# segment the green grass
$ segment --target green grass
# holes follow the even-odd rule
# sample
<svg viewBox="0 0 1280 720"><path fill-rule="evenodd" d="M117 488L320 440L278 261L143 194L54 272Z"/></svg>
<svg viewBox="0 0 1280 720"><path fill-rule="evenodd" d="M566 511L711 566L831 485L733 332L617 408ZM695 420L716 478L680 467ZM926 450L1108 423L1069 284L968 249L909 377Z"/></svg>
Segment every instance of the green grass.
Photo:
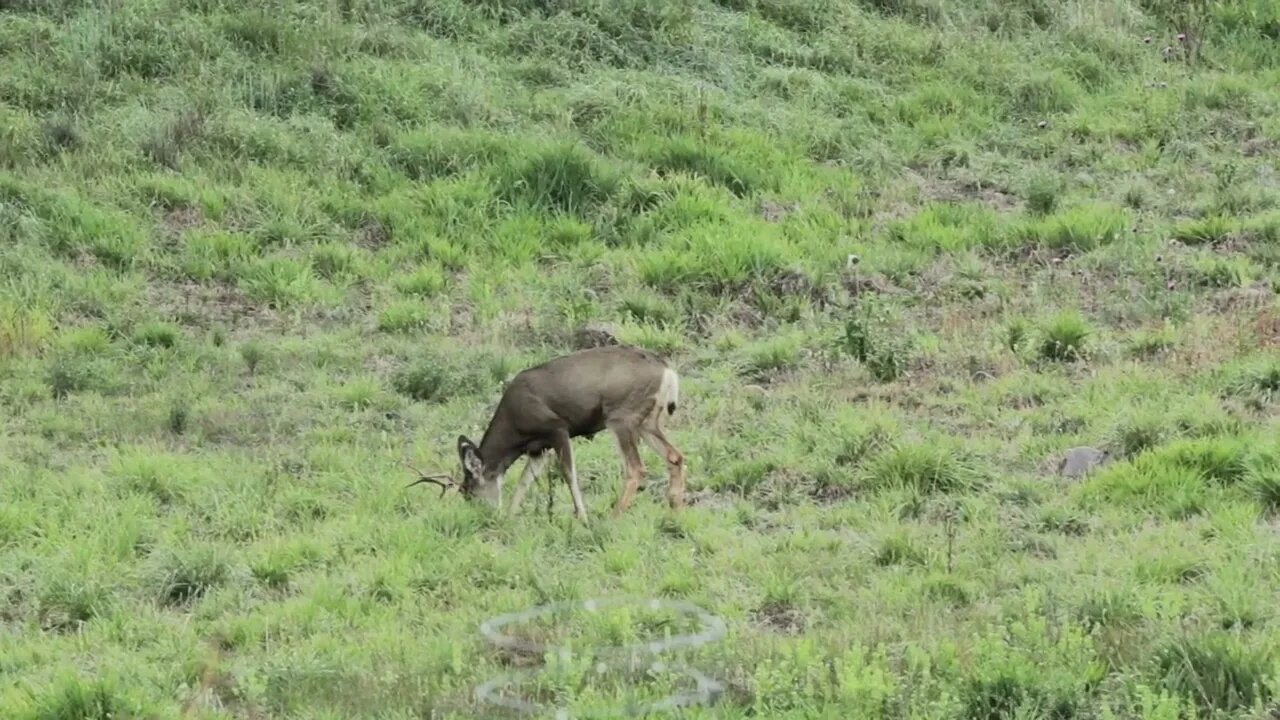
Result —
<svg viewBox="0 0 1280 720"><path fill-rule="evenodd" d="M530 660L490 648L477 630L484 618L542 603L624 595L691 600L725 619L729 636L689 659L728 688L718 704L685 717L1256 718L1274 709L1280 689L1275 527L1280 509L1280 200L1272 167L1280 141L1280 11L1273 2L901 0L335 0L0 1L0 561L0 716L7 718L470 718L493 714L473 698L477 684ZM505 382L521 369L571 349L588 322L669 357L684 379L670 437L686 456L691 505L675 517L665 509L663 463L645 448L648 484L624 517L608 518L622 472L608 433L573 448L594 528L573 526L559 485L550 521L538 488L510 520L415 487L406 465L456 471L458 434L478 439ZM590 659L577 651L524 691L610 712L630 696L653 700L670 679L638 684L589 673ZM529 637L572 639L575 649L655 638L679 622L638 608L518 628ZM1059 453L1084 444L1110 451L1110 462L1081 479L1054 476Z"/></svg>

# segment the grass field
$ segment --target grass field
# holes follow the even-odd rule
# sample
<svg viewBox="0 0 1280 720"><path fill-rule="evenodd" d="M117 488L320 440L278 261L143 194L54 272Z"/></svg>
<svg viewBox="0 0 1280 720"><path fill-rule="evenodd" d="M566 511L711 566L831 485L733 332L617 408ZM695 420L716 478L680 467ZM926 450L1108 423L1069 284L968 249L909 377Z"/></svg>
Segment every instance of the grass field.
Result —
<svg viewBox="0 0 1280 720"><path fill-rule="evenodd" d="M626 596L690 601L725 620L726 638L688 654L690 664L726 685L717 705L685 711L694 718L1275 718L1280 688L1280 6L1270 0L100 0L0 0L0 718L454 718L495 716L472 695L478 683L539 659L493 649L477 630L483 619L553 601ZM519 369L570 350L590 322L668 357L684 379L669 437L686 454L690 506L667 511L662 462L643 448L650 482L623 518L609 519L622 468L607 433L574 450L593 526L576 525L560 478L550 520L542 484L512 520L408 483L406 464L455 471L457 435L479 438L504 384ZM659 698L670 677L648 686L590 674L590 647L642 641L691 623L635 607L510 629L523 637L575 643L563 671L519 687L521 694L614 712L625 697ZM1108 451L1111 460L1082 479L1059 476L1057 458L1082 444Z"/></svg>

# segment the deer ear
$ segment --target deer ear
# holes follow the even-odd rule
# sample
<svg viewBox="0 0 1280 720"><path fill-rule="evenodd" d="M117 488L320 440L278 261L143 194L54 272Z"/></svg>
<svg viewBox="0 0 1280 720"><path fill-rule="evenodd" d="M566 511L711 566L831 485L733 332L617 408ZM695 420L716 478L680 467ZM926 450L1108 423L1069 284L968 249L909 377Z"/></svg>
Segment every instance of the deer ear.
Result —
<svg viewBox="0 0 1280 720"><path fill-rule="evenodd" d="M463 466L467 471L477 478L481 476L482 472L483 464L478 453L478 448L468 439L464 436L459 436L458 443L459 456Z"/></svg>
<svg viewBox="0 0 1280 720"><path fill-rule="evenodd" d="M480 457L474 448L468 448L463 457L463 464L474 478L479 479L483 477L483 464Z"/></svg>

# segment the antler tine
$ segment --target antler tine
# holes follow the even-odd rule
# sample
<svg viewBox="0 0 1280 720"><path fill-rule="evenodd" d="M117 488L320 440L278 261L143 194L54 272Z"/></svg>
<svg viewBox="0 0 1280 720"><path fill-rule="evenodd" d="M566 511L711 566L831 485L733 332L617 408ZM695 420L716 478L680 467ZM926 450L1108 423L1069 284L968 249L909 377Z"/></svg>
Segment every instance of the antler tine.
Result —
<svg viewBox="0 0 1280 720"><path fill-rule="evenodd" d="M409 484L406 488L411 487L423 483L430 483L435 484L441 487L441 498L452 487L457 485L456 481L449 475L440 473L428 474L421 471L410 463L405 462L405 465L419 475L419 479Z"/></svg>

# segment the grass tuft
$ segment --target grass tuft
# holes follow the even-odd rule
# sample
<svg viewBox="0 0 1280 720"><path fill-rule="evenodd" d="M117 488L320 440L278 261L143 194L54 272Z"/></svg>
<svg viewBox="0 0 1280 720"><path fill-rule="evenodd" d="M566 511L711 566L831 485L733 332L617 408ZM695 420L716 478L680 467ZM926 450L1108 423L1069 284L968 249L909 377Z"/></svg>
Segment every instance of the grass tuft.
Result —
<svg viewBox="0 0 1280 720"><path fill-rule="evenodd" d="M110 611L112 599L108 589L92 581L64 576L52 579L41 590L38 601L40 624L43 629L58 632L67 632L76 630L97 617L102 616Z"/></svg>
<svg viewBox="0 0 1280 720"><path fill-rule="evenodd" d="M579 145L571 143L560 143L542 147L508 161L496 169L494 180L499 198L509 203L530 206L551 212L574 214L588 214L618 192L623 182L616 172L605 165L588 150Z"/></svg>
<svg viewBox="0 0 1280 720"><path fill-rule="evenodd" d="M1085 253L1111 244L1121 239L1130 227L1130 222L1125 212L1111 205L1083 205L1064 210L1029 224L1023 234L1029 241L1037 243L1051 250L1073 253Z"/></svg>
<svg viewBox="0 0 1280 720"><path fill-rule="evenodd" d="M883 539L874 556L874 562L878 565L883 567L897 565L924 565L925 556L917 549L909 536L905 534L896 534Z"/></svg>
<svg viewBox="0 0 1280 720"><path fill-rule="evenodd" d="M1186 221L1174 227L1171 233L1173 238L1185 244L1194 246L1218 244L1228 239L1236 230L1236 223L1230 218L1220 215L1214 215L1196 220Z"/></svg>
<svg viewBox="0 0 1280 720"><path fill-rule="evenodd" d="M1037 351L1039 356L1046 360L1060 362L1084 359L1087 355L1088 341L1092 334L1092 329L1082 315L1073 311L1064 311L1049 318L1042 323Z"/></svg>
<svg viewBox="0 0 1280 720"><path fill-rule="evenodd" d="M142 324L135 330L133 339L136 344L150 347L171 349L178 345L181 333L177 327L167 323L155 321Z"/></svg>
<svg viewBox="0 0 1280 720"><path fill-rule="evenodd" d="M427 308L417 301L411 300L398 300L393 302L380 312L378 318L378 327L382 332L399 333L418 331L428 326L430 321L430 316Z"/></svg>
<svg viewBox="0 0 1280 720"><path fill-rule="evenodd" d="M1249 449L1250 442L1242 438L1229 437L1225 438L1203 438L1179 440L1159 448L1154 455L1161 461L1192 470L1209 480L1224 484L1234 484L1240 482L1246 474L1246 463L1250 456Z"/></svg>
<svg viewBox="0 0 1280 720"><path fill-rule="evenodd" d="M392 281L396 289L405 295L416 295L429 298L439 295L445 290L446 284L445 276L438 268L424 264L412 272L396 276Z"/></svg>
<svg viewBox="0 0 1280 720"><path fill-rule="evenodd" d="M1028 183L1025 198L1029 209L1037 215L1046 216L1052 214L1058 206L1060 198L1064 191L1063 184L1058 178L1050 176L1037 176Z"/></svg>
<svg viewBox="0 0 1280 720"><path fill-rule="evenodd" d="M0 359L28 356L38 354L53 335L53 324L48 314L37 308L20 308L0 304Z"/></svg>
<svg viewBox="0 0 1280 720"><path fill-rule="evenodd" d="M68 358L59 358L48 369L45 382L49 389L52 398L56 400L64 399L73 394L90 389L94 386L91 366L83 360Z"/></svg>
<svg viewBox="0 0 1280 720"><path fill-rule="evenodd" d="M1203 713L1234 712L1248 709L1258 703L1267 703L1271 697L1273 663L1272 654L1244 646L1231 636L1221 633L1173 640L1160 649L1156 657L1156 665L1161 675L1162 684L1170 691L1191 699Z"/></svg>
<svg viewBox="0 0 1280 720"><path fill-rule="evenodd" d="M1199 469L1175 462L1157 452L1147 451L1126 462L1110 464L1091 476L1080 488L1080 497L1093 505L1101 503L1160 513L1167 517L1181 519L1201 513L1209 503L1210 495L1205 476Z"/></svg>
<svg viewBox="0 0 1280 720"><path fill-rule="evenodd" d="M221 547L209 545L192 545L173 549L164 557L159 560L158 573L158 593L160 602L164 605L174 607L186 605L202 597L211 590L221 585L229 579L231 571L229 558Z"/></svg>
<svg viewBox="0 0 1280 720"><path fill-rule="evenodd" d="M33 720L105 719L134 716L145 712L137 701L119 687L117 682L103 678L91 681L68 675L63 675L37 695L27 717Z"/></svg>
<svg viewBox="0 0 1280 720"><path fill-rule="evenodd" d="M240 346L240 355L248 371L251 375L256 373L257 371L268 358L269 352L268 348L260 342L255 340L251 340Z"/></svg>
<svg viewBox="0 0 1280 720"><path fill-rule="evenodd" d="M944 493L968 490L978 486L982 476L981 470L971 459L949 443L934 442L900 443L891 445L870 460L864 472L863 484L870 489L909 489L921 494Z"/></svg>
<svg viewBox="0 0 1280 720"><path fill-rule="evenodd" d="M1254 499L1269 513L1280 511L1280 450L1273 445L1258 448L1244 461L1243 484Z"/></svg>
<svg viewBox="0 0 1280 720"><path fill-rule="evenodd" d="M1263 407L1268 405L1280 395L1280 360L1269 358L1260 358L1240 363L1231 370L1225 387L1228 393L1246 399L1256 407Z"/></svg>

